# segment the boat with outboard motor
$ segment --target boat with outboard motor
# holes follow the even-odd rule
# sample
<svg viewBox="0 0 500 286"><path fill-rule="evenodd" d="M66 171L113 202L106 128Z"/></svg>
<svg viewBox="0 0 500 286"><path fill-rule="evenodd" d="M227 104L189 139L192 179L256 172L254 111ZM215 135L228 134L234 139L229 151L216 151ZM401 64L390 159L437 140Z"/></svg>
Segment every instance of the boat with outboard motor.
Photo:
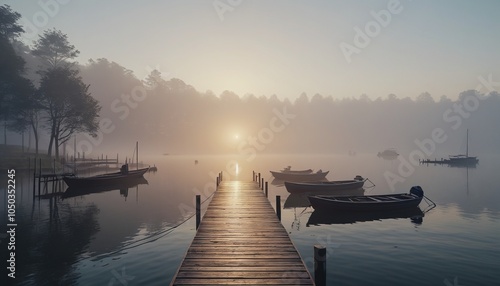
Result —
<svg viewBox="0 0 500 286"><path fill-rule="evenodd" d="M371 211L376 211L400 209L416 207L420 204L424 196L424 192L420 186L415 186L411 188L409 193L390 194L382 195L358 196L341 196L322 195L310 196L308 197L311 204L314 209L323 210L329 210L336 211L340 210Z"/></svg>

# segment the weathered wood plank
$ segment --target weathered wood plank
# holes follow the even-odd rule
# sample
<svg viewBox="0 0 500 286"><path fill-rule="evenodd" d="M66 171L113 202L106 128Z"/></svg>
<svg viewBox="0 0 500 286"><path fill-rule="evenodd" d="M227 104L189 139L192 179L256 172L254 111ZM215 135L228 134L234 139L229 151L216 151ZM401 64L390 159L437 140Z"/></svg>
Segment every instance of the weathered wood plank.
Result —
<svg viewBox="0 0 500 286"><path fill-rule="evenodd" d="M277 218L274 210L256 182L222 181L206 212L195 236L171 285L313 285L311 277L301 258L281 223Z"/></svg>

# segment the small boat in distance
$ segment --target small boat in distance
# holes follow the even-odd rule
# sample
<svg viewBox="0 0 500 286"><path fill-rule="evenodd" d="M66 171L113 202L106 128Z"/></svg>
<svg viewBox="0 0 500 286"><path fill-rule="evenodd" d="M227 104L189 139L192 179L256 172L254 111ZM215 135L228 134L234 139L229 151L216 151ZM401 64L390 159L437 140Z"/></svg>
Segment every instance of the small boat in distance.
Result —
<svg viewBox="0 0 500 286"><path fill-rule="evenodd" d="M149 169L149 167L135 170L128 170L128 164L124 164L119 172L111 173L88 177L65 176L63 179L67 185L71 188L94 187L99 187L105 185L111 185L124 182L128 180L134 180L143 176Z"/></svg>
<svg viewBox="0 0 500 286"><path fill-rule="evenodd" d="M316 172L292 172L292 173L285 171L270 171L272 175L273 175L275 179L286 181L316 181L325 180L326 175L330 172L329 171L323 172L321 169Z"/></svg>
<svg viewBox="0 0 500 286"><path fill-rule="evenodd" d="M332 191L346 190L357 189L362 188L364 184L367 179L363 178L364 177L358 175L352 180L327 181L305 182L293 182L285 181L284 183L286 188L289 193L296 193L324 191Z"/></svg>
<svg viewBox="0 0 500 286"><path fill-rule="evenodd" d="M448 160L446 160L449 165L466 166L471 165L475 165L477 164L479 160L478 161L477 157L473 157L469 156L468 149L468 130L467 128L466 139L466 154L456 155L450 155Z"/></svg>
<svg viewBox="0 0 500 286"><path fill-rule="evenodd" d="M390 148L378 153L377 154L378 157L397 157L399 154L396 150L395 148Z"/></svg>
<svg viewBox="0 0 500 286"><path fill-rule="evenodd" d="M321 195L308 197L311 204L315 210L327 211L384 211L416 207L420 204L424 196L424 193L420 186L415 186L411 188L409 193L363 196L350 196L344 197Z"/></svg>

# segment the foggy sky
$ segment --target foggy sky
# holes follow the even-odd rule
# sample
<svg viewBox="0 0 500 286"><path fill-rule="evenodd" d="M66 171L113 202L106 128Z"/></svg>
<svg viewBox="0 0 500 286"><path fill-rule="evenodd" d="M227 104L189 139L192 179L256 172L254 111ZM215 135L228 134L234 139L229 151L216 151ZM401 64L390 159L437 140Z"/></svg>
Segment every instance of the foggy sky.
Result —
<svg viewBox="0 0 500 286"><path fill-rule="evenodd" d="M493 0L477 2L471 1L408 1L404 0L350 1L229 1L225 0L195 1L70 1L66 0L18 1L3 1L24 16L22 22L28 32L23 35L23 41L30 45L44 29L55 27L68 35L69 41L81 51L79 62L83 64L89 59L106 58L133 70L137 77L143 78L153 69L160 69L166 78L181 78L203 92L210 90L217 94L230 90L241 96L250 93L258 96L275 94L280 98L296 99L303 92L341 98L367 94L372 100L393 93L401 97L416 98L420 93L428 91L436 100L443 94L455 100L462 91L476 88L478 76L492 73L498 76L500 40L494 32L500 30L500 21L497 14L500 9L500 2ZM346 54L342 47L348 45L358 50Z"/></svg>

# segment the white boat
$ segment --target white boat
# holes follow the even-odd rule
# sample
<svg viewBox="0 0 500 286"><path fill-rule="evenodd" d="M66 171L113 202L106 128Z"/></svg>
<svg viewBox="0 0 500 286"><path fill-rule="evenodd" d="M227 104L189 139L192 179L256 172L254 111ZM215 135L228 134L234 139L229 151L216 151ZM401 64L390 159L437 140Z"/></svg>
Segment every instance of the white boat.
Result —
<svg viewBox="0 0 500 286"><path fill-rule="evenodd" d="M345 190L357 189L362 188L364 184L367 179L364 178L358 175L352 180L327 181L305 182L293 182L285 181L284 183L286 188L288 192L292 193L313 192L322 191L332 192L336 191Z"/></svg>
<svg viewBox="0 0 500 286"><path fill-rule="evenodd" d="M316 181L325 180L326 175L330 172L329 171L323 172L321 169L316 172L304 173L306 172L298 173L294 173L279 171L270 171L272 175L273 175L275 179L286 181Z"/></svg>

